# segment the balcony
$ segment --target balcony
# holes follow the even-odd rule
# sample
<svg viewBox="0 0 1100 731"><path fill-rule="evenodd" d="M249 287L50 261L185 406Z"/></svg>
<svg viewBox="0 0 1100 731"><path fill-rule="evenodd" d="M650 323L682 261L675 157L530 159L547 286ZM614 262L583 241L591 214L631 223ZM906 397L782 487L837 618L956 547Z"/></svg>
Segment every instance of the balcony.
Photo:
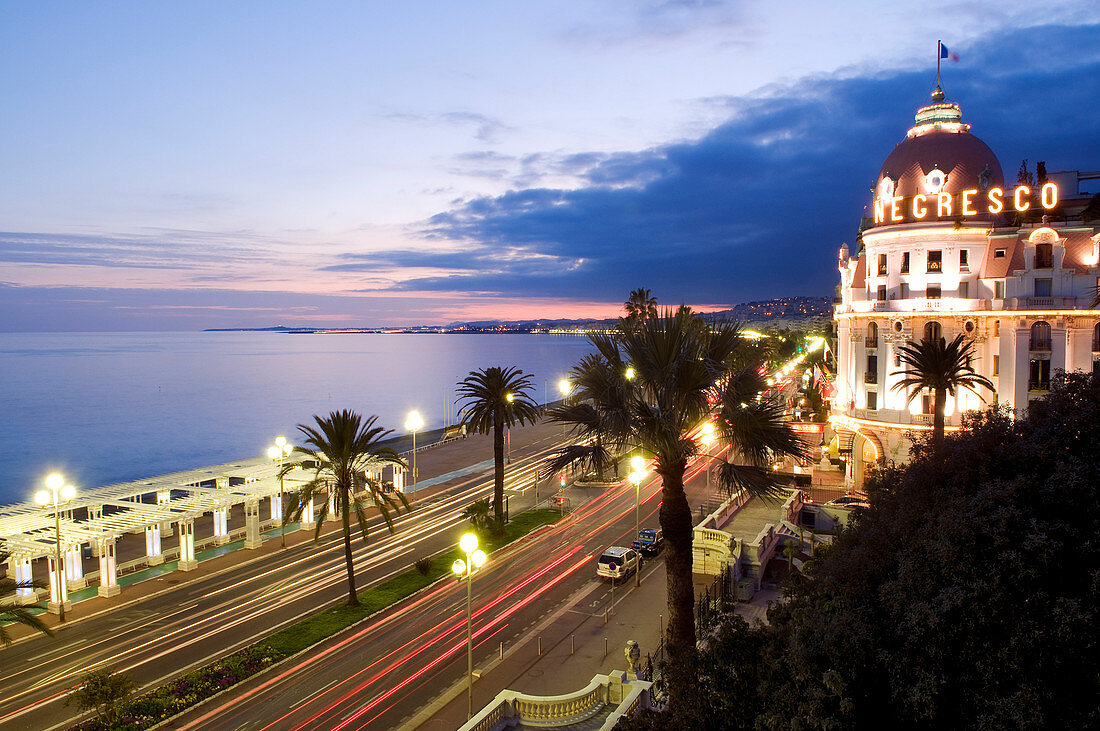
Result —
<svg viewBox="0 0 1100 731"><path fill-rule="evenodd" d="M878 347L878 338L867 337L865 340L865 348L870 349L874 349Z"/></svg>
<svg viewBox="0 0 1100 731"><path fill-rule="evenodd" d="M1028 385L1028 391L1049 391L1049 381L1037 381L1029 380Z"/></svg>
<svg viewBox="0 0 1100 731"><path fill-rule="evenodd" d="M1049 338L1043 338L1041 339L1031 339L1029 343L1029 350L1032 352L1050 352L1052 348L1052 340Z"/></svg>
<svg viewBox="0 0 1100 731"><path fill-rule="evenodd" d="M877 384L877 371L867 371L864 375L864 384Z"/></svg>

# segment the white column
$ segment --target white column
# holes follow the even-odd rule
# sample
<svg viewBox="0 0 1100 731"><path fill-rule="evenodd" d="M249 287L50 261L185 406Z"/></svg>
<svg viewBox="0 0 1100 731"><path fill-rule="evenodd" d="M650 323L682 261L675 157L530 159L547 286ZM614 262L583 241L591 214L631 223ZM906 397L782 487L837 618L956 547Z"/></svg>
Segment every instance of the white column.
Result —
<svg viewBox="0 0 1100 731"><path fill-rule="evenodd" d="M15 581L19 586L16 591L16 604L33 603L36 599L36 592L31 585L32 579L32 573L31 562L29 558L21 558L11 557L8 562L9 566L9 575L13 576Z"/></svg>
<svg viewBox="0 0 1100 731"><path fill-rule="evenodd" d="M180 557L178 563L178 570L185 571L193 570L197 567L198 563L195 557L194 530L194 523L193 519L188 519L179 521L179 527Z"/></svg>
<svg viewBox="0 0 1100 731"><path fill-rule="evenodd" d="M403 493L406 492L406 472L401 467L394 465L392 469L393 471L393 483L395 491Z"/></svg>
<svg viewBox="0 0 1100 731"><path fill-rule="evenodd" d="M83 573L82 554L82 545L79 544L72 547L66 551L64 560L66 572L67 587L69 591L77 590L85 588L87 583Z"/></svg>
<svg viewBox="0 0 1100 731"><path fill-rule="evenodd" d="M157 504L160 505L164 505L169 503L171 498L171 490L165 490L156 492ZM160 524L160 533L162 538L170 537L173 534L171 521L165 521Z"/></svg>
<svg viewBox="0 0 1100 731"><path fill-rule="evenodd" d="M146 545L148 561L148 565L152 566L162 564L164 560L161 549L161 545L160 524L155 524L145 528L146 538Z"/></svg>
<svg viewBox="0 0 1100 731"><path fill-rule="evenodd" d="M100 572L100 585L98 589L99 596L106 597L116 596L121 592L117 580L115 537L99 539L98 545Z"/></svg>
<svg viewBox="0 0 1100 731"><path fill-rule="evenodd" d="M47 605L47 611L50 613L59 614L62 602L66 610L70 610L71 604L68 599L68 595L66 581L60 580L64 572L63 565L59 573L56 561L54 555L47 556L50 585L50 599Z"/></svg>
<svg viewBox="0 0 1100 731"><path fill-rule="evenodd" d="M314 514L313 501L312 497L304 504L301 516L299 530L313 530Z"/></svg>
<svg viewBox="0 0 1100 731"><path fill-rule="evenodd" d="M228 531L228 508L220 508L213 511L215 545L223 545L229 542Z"/></svg>
<svg viewBox="0 0 1100 731"><path fill-rule="evenodd" d="M281 522L283 515L283 507L278 494L270 496L270 507L271 519L277 522Z"/></svg>
<svg viewBox="0 0 1100 731"><path fill-rule="evenodd" d="M338 509L338 503L335 489L334 491L330 485L328 493L328 506L327 521L334 522L339 520Z"/></svg>
<svg viewBox="0 0 1100 731"><path fill-rule="evenodd" d="M89 506L87 510L88 521L93 521L102 518L102 506ZM100 555L99 551L100 547L100 543L97 539L96 541L92 541L90 545L93 558L98 558Z"/></svg>
<svg viewBox="0 0 1100 731"><path fill-rule="evenodd" d="M260 532L259 509L259 502L256 500L249 500L244 503L246 534L244 545L245 549L252 549L259 548L262 544L262 537Z"/></svg>

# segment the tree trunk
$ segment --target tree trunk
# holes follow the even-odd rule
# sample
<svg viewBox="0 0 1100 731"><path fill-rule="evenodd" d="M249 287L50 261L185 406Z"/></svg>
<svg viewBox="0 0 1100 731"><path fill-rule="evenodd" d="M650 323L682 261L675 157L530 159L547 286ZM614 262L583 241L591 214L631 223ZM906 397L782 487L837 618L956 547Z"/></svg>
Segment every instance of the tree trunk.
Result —
<svg viewBox="0 0 1100 731"><path fill-rule="evenodd" d="M348 579L349 599L348 606L359 606L356 589L351 542L351 534L348 497L348 490L341 490L340 498L345 556Z"/></svg>
<svg viewBox="0 0 1100 731"><path fill-rule="evenodd" d="M692 578L692 542L693 534L692 513L684 492L683 477L687 464L682 461L667 466L659 457L657 471L662 479L662 503L660 511L660 521L666 545L665 553L670 647L678 652L690 651L696 644L694 609L694 592Z"/></svg>
<svg viewBox="0 0 1100 731"><path fill-rule="evenodd" d="M933 446L938 447L943 443L945 432L945 411L947 394L945 389L937 388L934 393L934 410L933 433Z"/></svg>
<svg viewBox="0 0 1100 731"><path fill-rule="evenodd" d="M504 433L504 418L499 408L494 414L494 430L493 439L495 468L494 475L494 487L493 504L495 519L498 527L502 528L504 524L504 476L505 472L504 451L505 446Z"/></svg>

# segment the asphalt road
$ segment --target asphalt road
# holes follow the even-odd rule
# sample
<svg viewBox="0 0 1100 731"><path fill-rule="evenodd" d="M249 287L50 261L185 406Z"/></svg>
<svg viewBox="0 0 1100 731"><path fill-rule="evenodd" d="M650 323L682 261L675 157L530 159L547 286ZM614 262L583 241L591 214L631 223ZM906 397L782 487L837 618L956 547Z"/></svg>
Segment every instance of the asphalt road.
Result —
<svg viewBox="0 0 1100 731"><path fill-rule="evenodd" d="M319 544L308 541L216 575L192 579L174 574L164 580L166 591L59 628L55 639L36 635L0 651L0 729L61 728L75 720L76 710L64 703L84 672L104 665L129 674L145 689L253 642L277 629L346 597L346 571L337 524L326 525ZM353 541L357 580L360 590L408 569L415 559L452 546L465 523L458 515L472 501L491 493L491 474L480 474L415 504L415 509L396 518L396 533L391 536L377 519L369 546ZM557 430L550 430L525 448L514 447L506 481L510 485L529 486L541 462L562 436ZM512 510L519 510L534 501L531 489L512 498ZM449 584L432 602L444 600L452 594ZM499 572L492 568L484 573L486 579ZM229 727L205 723L203 727Z"/></svg>
<svg viewBox="0 0 1100 731"><path fill-rule="evenodd" d="M449 578L331 640L239 686L172 722L170 729L396 729L466 675L466 582ZM543 618L586 587L592 589L581 609L599 614L610 600L611 585L595 577L596 556L609 545L623 545L634 534L635 494L633 485L621 484L598 493L559 524L544 528L494 555L473 580L473 633L475 669L499 653L501 642L510 647ZM641 524L656 524L660 482L651 477L641 487ZM478 689L477 708L499 689ZM620 595L635 583L633 577L618 589ZM577 679L579 688L589 679Z"/></svg>

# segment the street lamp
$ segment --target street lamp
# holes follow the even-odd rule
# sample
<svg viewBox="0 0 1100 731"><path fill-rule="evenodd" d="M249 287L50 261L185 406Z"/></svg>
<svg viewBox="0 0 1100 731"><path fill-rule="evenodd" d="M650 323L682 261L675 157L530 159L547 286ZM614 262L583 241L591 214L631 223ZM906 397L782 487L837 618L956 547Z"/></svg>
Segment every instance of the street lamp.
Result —
<svg viewBox="0 0 1100 731"><path fill-rule="evenodd" d="M506 426L506 463L510 464L511 460L510 451L510 426ZM505 397L509 404L513 403L515 397L513 393L509 392Z"/></svg>
<svg viewBox="0 0 1100 731"><path fill-rule="evenodd" d="M279 478L279 516L281 527L281 547L285 549L285 522L283 513L285 508L284 503L284 459L291 454L293 447L284 436L277 436L275 440L275 446L268 449L268 454L269 458L278 460L279 464L278 476Z"/></svg>
<svg viewBox="0 0 1100 731"><path fill-rule="evenodd" d="M416 432L423 427L424 423L418 412L414 410L409 413L405 424L405 428L412 433L412 454L413 458L412 475L413 479L412 492L415 493L417 481L417 461Z"/></svg>
<svg viewBox="0 0 1100 731"><path fill-rule="evenodd" d="M472 716L473 702L472 695L473 689L472 646L472 576L487 560L486 554L478 548L478 539L475 533L466 533L461 536L459 544L460 549L466 554L466 560L456 559L452 565L452 570L460 579L465 577L467 585L467 628L468 662L468 721Z"/></svg>
<svg viewBox="0 0 1100 731"><path fill-rule="evenodd" d="M634 456L631 460L630 464L632 470L627 477L634 486L636 494L636 506L635 515L636 519L635 534L635 540L640 540L640 483L645 475L645 460L640 456ZM636 573L636 586L640 586L640 566Z"/></svg>
<svg viewBox="0 0 1100 731"><path fill-rule="evenodd" d="M628 380L633 380L636 375L636 370L632 367L627 367L625 373L625 378Z"/></svg>
<svg viewBox="0 0 1100 731"><path fill-rule="evenodd" d="M35 496L35 502L44 507L53 506L55 521L55 548L56 590L54 594L58 608L59 622L65 622L65 610L66 588L64 584L65 578L61 555L61 541L59 511L59 506L70 503L75 496L75 488L71 485L64 485L64 478L59 474L52 474L47 477L45 483L48 490L38 491Z"/></svg>
<svg viewBox="0 0 1100 731"><path fill-rule="evenodd" d="M711 500L711 481L710 450L711 446L715 439L715 431L714 424L710 421L706 421L701 428L701 440L705 447L706 491L707 489L707 508L709 511Z"/></svg>

